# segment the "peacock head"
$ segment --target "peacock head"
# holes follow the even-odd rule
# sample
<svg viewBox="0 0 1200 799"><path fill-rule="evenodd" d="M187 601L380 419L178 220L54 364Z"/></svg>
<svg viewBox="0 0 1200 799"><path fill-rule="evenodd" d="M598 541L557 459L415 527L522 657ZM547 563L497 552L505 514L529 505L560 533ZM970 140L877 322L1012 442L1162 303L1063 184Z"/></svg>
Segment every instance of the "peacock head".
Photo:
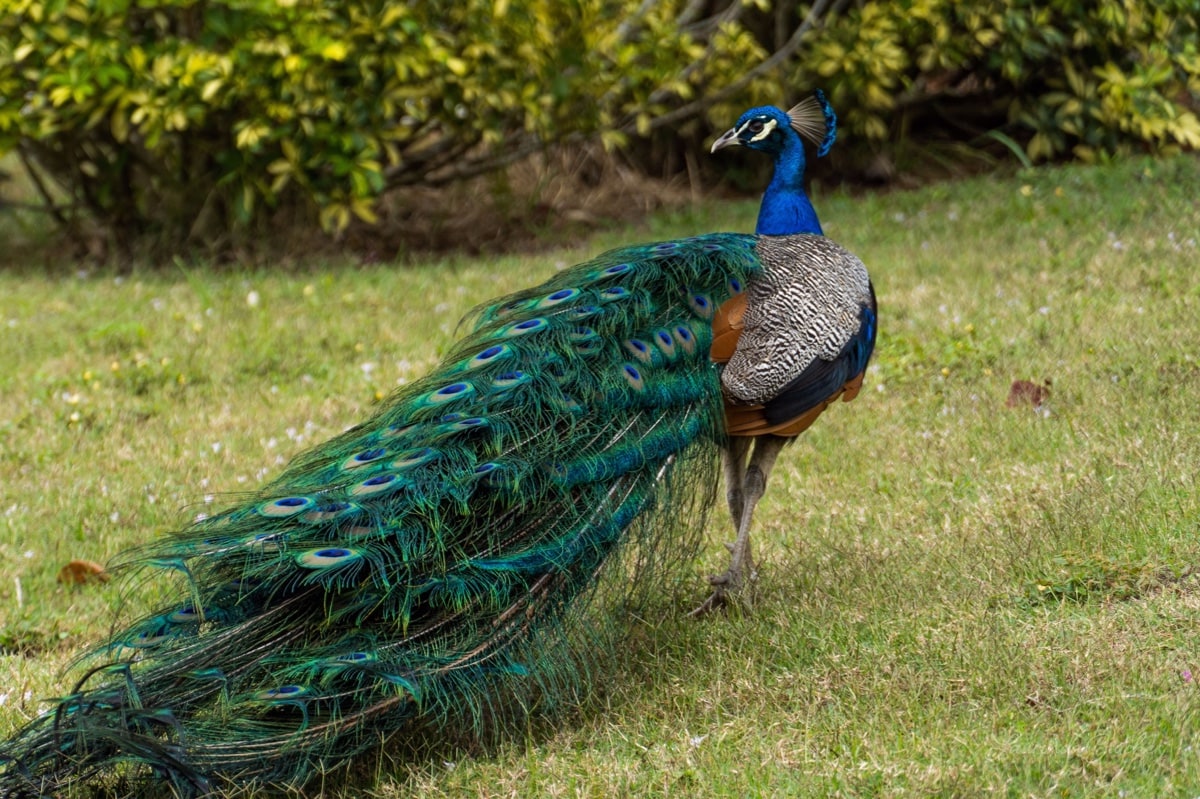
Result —
<svg viewBox="0 0 1200 799"><path fill-rule="evenodd" d="M776 159L790 147L799 144L799 139L807 139L817 147L817 157L825 156L836 139L836 116L822 91L818 91L787 111L771 106L755 107L743 113L734 127L722 135L713 143L711 153L734 144L764 152Z"/></svg>

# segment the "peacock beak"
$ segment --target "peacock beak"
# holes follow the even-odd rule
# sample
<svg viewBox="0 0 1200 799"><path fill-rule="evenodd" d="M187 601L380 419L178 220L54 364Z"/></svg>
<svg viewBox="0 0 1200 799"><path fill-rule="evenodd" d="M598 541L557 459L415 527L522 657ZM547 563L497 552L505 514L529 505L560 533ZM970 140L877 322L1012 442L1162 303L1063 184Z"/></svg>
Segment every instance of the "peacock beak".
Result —
<svg viewBox="0 0 1200 799"><path fill-rule="evenodd" d="M733 145L738 145L741 143L738 137L738 128L732 128L715 140L711 148L710 153L714 153L722 148Z"/></svg>

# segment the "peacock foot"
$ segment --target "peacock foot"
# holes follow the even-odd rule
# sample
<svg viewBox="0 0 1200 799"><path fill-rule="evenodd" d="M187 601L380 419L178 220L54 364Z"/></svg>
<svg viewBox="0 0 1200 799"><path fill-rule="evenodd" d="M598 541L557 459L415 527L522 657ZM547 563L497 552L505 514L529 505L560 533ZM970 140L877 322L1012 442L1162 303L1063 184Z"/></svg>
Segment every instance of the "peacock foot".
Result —
<svg viewBox="0 0 1200 799"><path fill-rule="evenodd" d="M714 590L706 600L688 614L692 618L699 618L718 608L724 608L737 601L744 605L748 604L750 590L758 575L751 562L738 566L731 565L724 573L712 575L707 579Z"/></svg>

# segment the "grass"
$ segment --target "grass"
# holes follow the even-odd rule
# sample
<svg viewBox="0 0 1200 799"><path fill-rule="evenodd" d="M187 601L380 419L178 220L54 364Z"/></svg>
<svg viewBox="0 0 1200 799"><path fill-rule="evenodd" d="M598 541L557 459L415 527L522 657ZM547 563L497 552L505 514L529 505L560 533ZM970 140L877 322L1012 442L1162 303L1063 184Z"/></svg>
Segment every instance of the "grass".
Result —
<svg viewBox="0 0 1200 799"><path fill-rule="evenodd" d="M1200 497L1196 475L1200 454L1200 209L1195 205L1200 159L1182 158L1031 171L864 198L818 196L827 231L871 266L882 308L880 343L865 393L852 405L832 408L780 461L757 520L762 573L752 612L693 622L682 611L702 597L702 577L724 562L725 521L715 516L690 594L664 596L617 654L592 702L551 733L409 762L379 761L380 776L346 795L397 796L1194 796L1200 793L1200 682ZM99 561L182 522L213 498L256 486L290 456L358 420L392 385L426 371L451 342L456 319L472 305L616 244L752 226L754 204L736 203L650 219L638 230L608 233L571 250L540 256L363 266L339 263L287 271L213 271L182 264L127 276L14 268L0 280L0 735L22 723L68 685L58 672L104 632L123 595L119 584L61 587L54 575L72 557ZM1015 379L1052 382L1044 406L1005 407Z"/></svg>

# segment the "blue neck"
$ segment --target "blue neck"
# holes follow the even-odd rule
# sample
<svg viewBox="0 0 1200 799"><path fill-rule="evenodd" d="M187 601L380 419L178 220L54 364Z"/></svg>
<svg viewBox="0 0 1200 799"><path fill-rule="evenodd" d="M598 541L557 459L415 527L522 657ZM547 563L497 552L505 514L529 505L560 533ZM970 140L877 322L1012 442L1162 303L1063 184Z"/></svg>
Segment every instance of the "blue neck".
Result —
<svg viewBox="0 0 1200 799"><path fill-rule="evenodd" d="M797 137L794 141L789 138L776 160L773 178L767 188L761 204L756 229L757 235L784 235L804 233L824 235L815 211L803 188L803 178L805 163L803 147Z"/></svg>

